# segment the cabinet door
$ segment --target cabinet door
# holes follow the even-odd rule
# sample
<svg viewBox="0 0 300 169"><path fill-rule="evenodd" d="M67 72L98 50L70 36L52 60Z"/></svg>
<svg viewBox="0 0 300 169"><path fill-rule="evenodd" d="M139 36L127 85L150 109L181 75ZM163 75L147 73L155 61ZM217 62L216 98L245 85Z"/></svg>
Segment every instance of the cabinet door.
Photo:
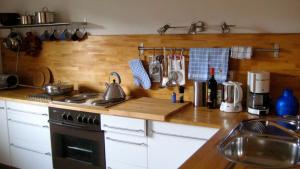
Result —
<svg viewBox="0 0 300 169"><path fill-rule="evenodd" d="M155 134L153 133L148 139L148 169L176 169L180 167L183 163L186 160L206 142L207 141L203 140L181 137L174 136L159 134Z"/></svg>
<svg viewBox="0 0 300 169"><path fill-rule="evenodd" d="M53 169L52 163L52 159L50 155L40 153L25 149L21 147L15 146L11 146L12 161L12 165L15 167L22 169Z"/></svg>
<svg viewBox="0 0 300 169"><path fill-rule="evenodd" d="M118 161L108 160L106 163L106 169L148 169L145 167L141 167L125 164L127 163L123 163Z"/></svg>
<svg viewBox="0 0 300 169"><path fill-rule="evenodd" d="M0 163L7 164L5 165L10 165L10 159L9 144L8 133L7 118L5 106L5 102L4 101L0 101Z"/></svg>
<svg viewBox="0 0 300 169"><path fill-rule="evenodd" d="M146 168L147 166L147 138L145 137L136 136L120 134L118 133L106 132L105 135L105 147L107 166L113 168L121 169L125 169L126 168L116 167L118 165L111 162L112 161L116 162L121 165L122 164L130 166L133 166L130 168Z"/></svg>

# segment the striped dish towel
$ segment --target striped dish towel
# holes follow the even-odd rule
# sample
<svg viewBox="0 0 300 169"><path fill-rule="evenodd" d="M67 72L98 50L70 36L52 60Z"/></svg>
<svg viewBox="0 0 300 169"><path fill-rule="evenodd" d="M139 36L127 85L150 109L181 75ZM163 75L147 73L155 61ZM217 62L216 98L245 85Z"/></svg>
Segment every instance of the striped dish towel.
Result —
<svg viewBox="0 0 300 169"><path fill-rule="evenodd" d="M230 49L228 48L191 48L190 51L190 58L189 65L188 78L191 80L203 82L207 81L209 78L209 68L215 68L215 78L219 84L225 81L226 81L227 77L228 69L229 53Z"/></svg>

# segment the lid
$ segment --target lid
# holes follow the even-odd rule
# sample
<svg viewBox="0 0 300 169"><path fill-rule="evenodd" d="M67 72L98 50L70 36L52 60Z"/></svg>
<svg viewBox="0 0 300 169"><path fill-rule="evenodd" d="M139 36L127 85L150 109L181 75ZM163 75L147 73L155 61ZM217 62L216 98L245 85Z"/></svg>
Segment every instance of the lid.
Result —
<svg viewBox="0 0 300 169"><path fill-rule="evenodd" d="M214 75L215 73L215 69L214 68L210 68L210 75Z"/></svg>

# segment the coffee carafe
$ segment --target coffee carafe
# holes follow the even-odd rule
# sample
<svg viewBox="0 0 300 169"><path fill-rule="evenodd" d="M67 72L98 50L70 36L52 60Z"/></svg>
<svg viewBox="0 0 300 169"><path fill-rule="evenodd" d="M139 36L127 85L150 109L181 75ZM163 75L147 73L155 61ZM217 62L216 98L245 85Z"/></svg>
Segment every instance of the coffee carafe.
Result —
<svg viewBox="0 0 300 169"><path fill-rule="evenodd" d="M234 82L230 81L228 82L224 82L223 85L223 94L222 101L221 105L220 110L226 112L238 112L242 111L242 104L241 102L243 98L243 92L241 86L242 84L238 82Z"/></svg>
<svg viewBox="0 0 300 169"><path fill-rule="evenodd" d="M266 115L269 113L270 101L269 95L270 89L270 74L269 72L259 71L250 71L252 72L248 72L247 87L247 101L248 111L250 114L259 115Z"/></svg>

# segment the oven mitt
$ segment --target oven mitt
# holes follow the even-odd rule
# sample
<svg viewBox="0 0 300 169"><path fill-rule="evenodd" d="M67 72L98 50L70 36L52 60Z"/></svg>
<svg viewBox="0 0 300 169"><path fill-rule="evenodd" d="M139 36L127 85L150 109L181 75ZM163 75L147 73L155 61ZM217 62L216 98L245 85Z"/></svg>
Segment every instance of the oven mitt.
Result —
<svg viewBox="0 0 300 169"><path fill-rule="evenodd" d="M133 74L134 80L135 85L140 86L141 86L145 89L150 89L151 85L151 82L149 77L147 73L142 64L141 60L137 59L135 59L130 61L129 60L129 65Z"/></svg>

